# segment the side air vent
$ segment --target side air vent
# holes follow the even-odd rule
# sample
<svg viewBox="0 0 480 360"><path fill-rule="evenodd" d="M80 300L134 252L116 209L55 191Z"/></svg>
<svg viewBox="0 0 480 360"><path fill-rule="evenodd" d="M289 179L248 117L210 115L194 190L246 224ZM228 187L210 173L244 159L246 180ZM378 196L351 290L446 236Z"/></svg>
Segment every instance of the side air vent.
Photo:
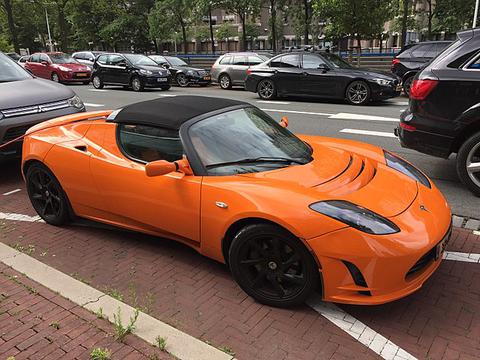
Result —
<svg viewBox="0 0 480 360"><path fill-rule="evenodd" d="M366 281L358 267L353 264L353 263L343 260L344 265L346 266L350 273L354 282L357 286L364 287L368 287ZM371 296L371 295L370 291L366 290L364 291L359 291L360 294Z"/></svg>

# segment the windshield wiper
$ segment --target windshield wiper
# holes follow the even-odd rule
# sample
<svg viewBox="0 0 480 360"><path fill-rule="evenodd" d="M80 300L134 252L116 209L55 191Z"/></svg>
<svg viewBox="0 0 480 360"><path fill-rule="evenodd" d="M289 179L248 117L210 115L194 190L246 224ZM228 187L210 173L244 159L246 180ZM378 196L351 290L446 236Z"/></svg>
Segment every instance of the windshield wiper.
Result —
<svg viewBox="0 0 480 360"><path fill-rule="evenodd" d="M305 164L309 160L301 160L293 158L277 157L259 157L255 158L249 158L241 159L233 161L218 163L207 165L206 168L212 168L224 166L253 163L264 162L273 162L288 163Z"/></svg>

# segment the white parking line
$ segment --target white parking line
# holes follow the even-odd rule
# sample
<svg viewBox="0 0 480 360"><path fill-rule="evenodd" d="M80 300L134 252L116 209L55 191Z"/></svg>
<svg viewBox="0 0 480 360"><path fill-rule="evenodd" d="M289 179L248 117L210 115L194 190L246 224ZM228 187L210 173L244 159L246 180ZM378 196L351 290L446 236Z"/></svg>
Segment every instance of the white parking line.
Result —
<svg viewBox="0 0 480 360"><path fill-rule="evenodd" d="M13 194L21 191L21 189L17 189L10 191L2 194L5 196L11 195Z"/></svg>
<svg viewBox="0 0 480 360"><path fill-rule="evenodd" d="M360 321L333 304L324 302L319 295L314 295L306 301L309 306L331 322L384 359L390 359L399 360L408 359L415 360L415 357L372 329Z"/></svg>
<svg viewBox="0 0 480 360"><path fill-rule="evenodd" d="M398 106L408 106L409 104L409 102L407 101L403 101L405 102L391 102L390 104Z"/></svg>
<svg viewBox="0 0 480 360"><path fill-rule="evenodd" d="M43 220L39 217L41 216L30 216L21 214L11 213L6 213L0 212L0 220L10 220L14 221L33 222L43 222Z"/></svg>
<svg viewBox="0 0 480 360"><path fill-rule="evenodd" d="M465 262L474 263L480 263L480 254L474 253L464 253L460 252L446 251L443 256L444 260L448 260Z"/></svg>
<svg viewBox="0 0 480 360"><path fill-rule="evenodd" d="M94 107L101 107L105 106L104 104L88 103L84 103L85 106Z"/></svg>
<svg viewBox="0 0 480 360"><path fill-rule="evenodd" d="M108 90L104 89L88 89L88 91L99 92L108 92Z"/></svg>
<svg viewBox="0 0 480 360"><path fill-rule="evenodd" d="M269 112L291 113L298 114L310 115L323 116L332 116L335 114L327 113L312 112L302 111L289 110L279 109L274 109L262 108L261 110Z"/></svg>
<svg viewBox="0 0 480 360"><path fill-rule="evenodd" d="M291 102L277 101L260 100L257 100L257 103L274 104L289 105L290 103Z"/></svg>
<svg viewBox="0 0 480 360"><path fill-rule="evenodd" d="M378 116L360 114L344 113L338 113L333 115L332 115L328 118L334 119L355 120L376 121L396 122L400 122L398 118L394 118Z"/></svg>
<svg viewBox="0 0 480 360"><path fill-rule="evenodd" d="M172 94L158 94L158 96L163 97L175 97L178 95Z"/></svg>
<svg viewBox="0 0 480 360"><path fill-rule="evenodd" d="M349 128L340 130L341 133L346 133L362 135L376 136L383 137L396 138L395 134L387 132L371 131L367 130L351 129L347 129Z"/></svg>

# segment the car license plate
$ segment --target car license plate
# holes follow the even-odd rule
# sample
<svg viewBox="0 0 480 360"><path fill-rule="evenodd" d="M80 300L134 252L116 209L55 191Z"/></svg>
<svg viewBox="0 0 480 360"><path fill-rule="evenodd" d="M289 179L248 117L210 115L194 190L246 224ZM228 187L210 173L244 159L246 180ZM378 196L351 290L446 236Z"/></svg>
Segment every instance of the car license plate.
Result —
<svg viewBox="0 0 480 360"><path fill-rule="evenodd" d="M157 82L165 82L169 79L166 78L157 78Z"/></svg>
<svg viewBox="0 0 480 360"><path fill-rule="evenodd" d="M209 76L205 76L204 75L203 80L209 80L207 81L211 80L211 77Z"/></svg>
<svg viewBox="0 0 480 360"><path fill-rule="evenodd" d="M441 258L443 254L450 239L451 235L451 228L450 228L447 234L442 240L441 242L437 244L435 252L435 260L437 260Z"/></svg>
<svg viewBox="0 0 480 360"><path fill-rule="evenodd" d="M402 85L400 84L399 83L396 87L396 91L401 92L402 90Z"/></svg>
<svg viewBox="0 0 480 360"><path fill-rule="evenodd" d="M87 76L87 73L77 73L78 78L79 77L83 77Z"/></svg>

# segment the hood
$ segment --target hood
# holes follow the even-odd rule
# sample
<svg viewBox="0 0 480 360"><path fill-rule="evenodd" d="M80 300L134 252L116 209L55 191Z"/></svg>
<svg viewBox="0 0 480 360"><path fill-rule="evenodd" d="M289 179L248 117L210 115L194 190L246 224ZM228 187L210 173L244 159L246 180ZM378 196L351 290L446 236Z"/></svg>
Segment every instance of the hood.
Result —
<svg viewBox="0 0 480 360"><path fill-rule="evenodd" d="M378 70L364 69L353 69L348 71L353 75L361 77L372 78L379 78L389 80L397 80L396 76L390 73Z"/></svg>
<svg viewBox="0 0 480 360"><path fill-rule="evenodd" d="M26 106L36 105L63 100L73 97L76 94L70 89L64 85L52 81L35 78L25 80L0 83L0 110Z"/></svg>
<svg viewBox="0 0 480 360"><path fill-rule="evenodd" d="M57 68L61 70L62 68L66 68L70 70L75 72L82 71L90 71L90 69L87 65L79 63L70 63L68 64L54 64L50 65L54 68Z"/></svg>
<svg viewBox="0 0 480 360"><path fill-rule="evenodd" d="M193 71L197 71L197 72L201 71L202 72L207 70L204 69L191 67L189 66L175 66L177 67L172 67L174 68L181 69L187 71L191 70Z"/></svg>
<svg viewBox="0 0 480 360"><path fill-rule="evenodd" d="M168 70L163 68L162 66L148 65L136 65L135 67L139 69L141 69L151 71L154 73L158 73L161 75L166 75L168 74Z"/></svg>
<svg viewBox="0 0 480 360"><path fill-rule="evenodd" d="M313 154L314 160L308 164L291 166L277 170L264 172L243 174L245 176L268 182L275 188L289 188L310 196L312 202L324 200L345 200L364 207L386 217L392 217L398 215L410 206L417 196L417 183L397 171L386 166L384 162L362 155L362 148L357 151L344 148L340 143L338 147L330 145L333 140L329 140L329 145L324 145L320 142L310 143L314 150ZM395 184L395 191L392 191L392 184Z"/></svg>

